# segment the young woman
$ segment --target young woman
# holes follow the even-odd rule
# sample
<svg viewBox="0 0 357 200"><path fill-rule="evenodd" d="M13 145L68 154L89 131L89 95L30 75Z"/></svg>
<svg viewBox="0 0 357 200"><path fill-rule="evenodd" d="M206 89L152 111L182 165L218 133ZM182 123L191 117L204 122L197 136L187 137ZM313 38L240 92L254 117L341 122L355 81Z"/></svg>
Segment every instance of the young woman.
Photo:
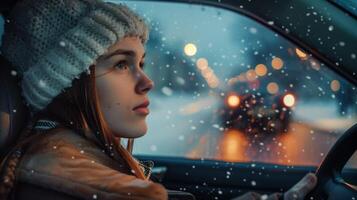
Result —
<svg viewBox="0 0 357 200"><path fill-rule="evenodd" d="M145 52L144 46L148 36L148 29L142 19L125 6L111 3L105 3L99 0L20 0L7 16L1 50L3 55L11 64L21 78L22 95L33 113L28 127L23 131L16 145L2 162L0 191L1 199L161 199L168 199L167 190L161 185L150 181L150 163L141 163L130 155L130 142L127 150L121 145L120 138L138 138L147 132L146 117L149 113L149 100L147 94L155 85L144 72ZM316 185L316 177L310 174L285 194L285 199L301 199ZM259 199L261 195L250 193L238 199ZM277 199L279 195L271 195L270 199Z"/></svg>

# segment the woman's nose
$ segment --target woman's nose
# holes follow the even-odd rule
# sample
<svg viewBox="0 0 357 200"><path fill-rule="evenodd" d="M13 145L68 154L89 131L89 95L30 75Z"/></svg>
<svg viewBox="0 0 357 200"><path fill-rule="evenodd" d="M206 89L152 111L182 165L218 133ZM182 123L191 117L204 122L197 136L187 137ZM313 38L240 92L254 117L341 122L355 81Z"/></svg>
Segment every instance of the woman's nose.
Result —
<svg viewBox="0 0 357 200"><path fill-rule="evenodd" d="M136 92L139 94L145 94L151 90L154 86L154 82L143 72L142 73L138 72L136 76L137 76L138 80L136 87Z"/></svg>

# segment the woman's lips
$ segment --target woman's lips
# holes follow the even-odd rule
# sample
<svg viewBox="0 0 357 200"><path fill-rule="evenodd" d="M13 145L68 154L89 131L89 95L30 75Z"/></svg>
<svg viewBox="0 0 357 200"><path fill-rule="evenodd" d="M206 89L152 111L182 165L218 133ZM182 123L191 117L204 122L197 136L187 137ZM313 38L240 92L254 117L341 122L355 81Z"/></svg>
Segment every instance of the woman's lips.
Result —
<svg viewBox="0 0 357 200"><path fill-rule="evenodd" d="M138 108L134 109L135 112L142 115L148 115L149 113L149 109L146 107L136 107Z"/></svg>
<svg viewBox="0 0 357 200"><path fill-rule="evenodd" d="M149 114L149 108L148 110L149 101L145 100L147 101L145 101L139 105L133 108L133 112L134 111L139 114L145 115Z"/></svg>

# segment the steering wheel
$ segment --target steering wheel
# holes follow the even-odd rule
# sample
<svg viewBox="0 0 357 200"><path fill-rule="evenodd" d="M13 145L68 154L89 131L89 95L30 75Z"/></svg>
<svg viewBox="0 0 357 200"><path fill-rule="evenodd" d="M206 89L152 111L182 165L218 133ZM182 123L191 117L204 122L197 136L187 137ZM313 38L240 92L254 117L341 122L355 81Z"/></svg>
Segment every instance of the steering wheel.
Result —
<svg viewBox="0 0 357 200"><path fill-rule="evenodd" d="M306 196L305 200L310 200L312 199L317 200L324 199L322 200L353 199L357 199L357 186L348 183L344 181L341 175L342 170L345 165L357 149L357 124L355 124L342 135L337 141L319 167L316 172L318 180L317 186L315 188L311 193Z"/></svg>

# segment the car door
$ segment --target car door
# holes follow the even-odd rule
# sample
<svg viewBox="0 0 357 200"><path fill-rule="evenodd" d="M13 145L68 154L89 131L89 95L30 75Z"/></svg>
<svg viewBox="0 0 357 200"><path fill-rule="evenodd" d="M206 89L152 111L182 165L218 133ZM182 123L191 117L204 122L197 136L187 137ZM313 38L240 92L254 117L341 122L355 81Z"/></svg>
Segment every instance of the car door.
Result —
<svg viewBox="0 0 357 200"><path fill-rule="evenodd" d="M250 191L254 191L264 194L286 191L308 172L314 172L335 141L351 126L357 122L357 108L356 71L355 66L357 48L350 42L356 42L356 17L342 9L336 2L320 1L220 1L123 1L130 7L143 16L150 26L150 38L146 48L147 53L145 69L155 83L155 88L150 95L151 102L150 107L151 113L148 119L149 130L146 136L135 141L134 153L139 159L155 161L154 176L168 188L193 193L197 199L229 199ZM357 157L353 156L343 176L353 184L356 184Z"/></svg>

